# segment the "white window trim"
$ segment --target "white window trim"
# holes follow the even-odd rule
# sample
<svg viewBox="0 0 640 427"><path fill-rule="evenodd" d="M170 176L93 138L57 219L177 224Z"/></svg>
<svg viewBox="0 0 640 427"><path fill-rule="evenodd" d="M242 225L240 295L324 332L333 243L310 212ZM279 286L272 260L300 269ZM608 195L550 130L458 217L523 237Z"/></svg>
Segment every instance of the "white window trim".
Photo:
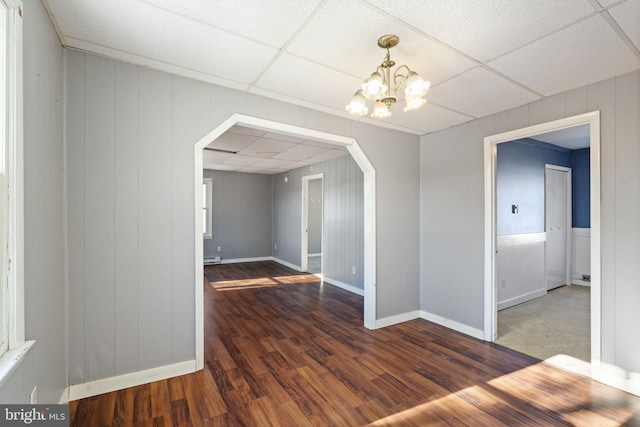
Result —
<svg viewBox="0 0 640 427"><path fill-rule="evenodd" d="M23 73L22 65L23 41L22 2L18 0L0 0L7 7L8 21L7 35L8 39L6 57L1 61L9 65L6 70L7 86L7 123L8 165L7 176L9 188L9 196L8 217L9 221L8 240L8 256L11 261L8 280L7 299L8 333L8 350L0 356L0 386L4 383L15 369L21 364L29 348L33 345L33 341L25 342L24 268L24 200L23 159Z"/></svg>
<svg viewBox="0 0 640 427"><path fill-rule="evenodd" d="M206 200L203 200L203 209L206 209L207 212L206 217L206 233L203 233L203 239L213 239L212 218L212 211L213 195L212 197L213 189L213 178L203 178L203 185L205 185L207 190L206 193Z"/></svg>

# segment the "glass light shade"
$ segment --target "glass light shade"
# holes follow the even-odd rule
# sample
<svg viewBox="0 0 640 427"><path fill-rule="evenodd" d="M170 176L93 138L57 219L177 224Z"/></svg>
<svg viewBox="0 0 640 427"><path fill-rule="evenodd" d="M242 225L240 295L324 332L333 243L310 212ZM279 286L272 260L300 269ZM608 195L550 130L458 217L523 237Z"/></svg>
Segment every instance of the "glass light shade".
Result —
<svg viewBox="0 0 640 427"><path fill-rule="evenodd" d="M372 118L375 118L382 119L390 117L392 114L389 108L383 102L379 101L378 100L375 104L374 109L371 115Z"/></svg>
<svg viewBox="0 0 640 427"><path fill-rule="evenodd" d="M412 96L406 98L406 105L403 110L405 112L417 109L419 108L426 103L426 100L420 96Z"/></svg>
<svg viewBox="0 0 640 427"><path fill-rule="evenodd" d="M383 95L387 89L387 86L384 81L382 77L379 73L375 72L371 74L371 76L363 81L362 86L362 93L366 98L374 100L378 99L383 96Z"/></svg>
<svg viewBox="0 0 640 427"><path fill-rule="evenodd" d="M421 97L426 94L430 87L430 82L424 80L415 72L411 71L408 75L406 81L405 91L405 95L407 98L412 97Z"/></svg>
<svg viewBox="0 0 640 427"><path fill-rule="evenodd" d="M346 106L346 111L352 114L359 116L363 116L368 113L368 109L366 105L366 99L362 94L362 90L358 90L354 95L351 100L350 104Z"/></svg>

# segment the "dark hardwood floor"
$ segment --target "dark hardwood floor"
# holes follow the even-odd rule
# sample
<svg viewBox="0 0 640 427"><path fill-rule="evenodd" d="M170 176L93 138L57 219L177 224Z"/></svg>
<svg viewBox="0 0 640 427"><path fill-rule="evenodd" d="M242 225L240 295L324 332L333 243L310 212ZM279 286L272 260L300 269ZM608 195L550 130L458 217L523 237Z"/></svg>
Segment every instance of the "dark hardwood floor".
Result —
<svg viewBox="0 0 640 427"><path fill-rule="evenodd" d="M426 426L430 425L511 426L599 426L640 425L640 399L504 348L476 340L423 320L416 320L373 331L362 327L363 298L329 285L321 285L315 276L301 274L272 262L247 263L205 267L205 369L199 372L81 400L70 403L71 426Z"/></svg>

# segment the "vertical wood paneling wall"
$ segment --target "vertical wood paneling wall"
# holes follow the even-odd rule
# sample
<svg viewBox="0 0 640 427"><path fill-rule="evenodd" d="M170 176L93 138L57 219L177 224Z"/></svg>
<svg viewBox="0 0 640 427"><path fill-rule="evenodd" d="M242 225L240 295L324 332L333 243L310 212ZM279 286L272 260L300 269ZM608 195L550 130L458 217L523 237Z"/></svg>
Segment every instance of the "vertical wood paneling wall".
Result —
<svg viewBox="0 0 640 427"><path fill-rule="evenodd" d="M364 290L364 212L363 173L349 154L341 157L273 176L273 209L274 213L273 242L278 248L272 252L274 257L297 266L301 266L302 196L302 177L323 173L323 220L324 224L323 237L324 276ZM351 272L355 265L356 273Z"/></svg>
<svg viewBox="0 0 640 427"><path fill-rule="evenodd" d="M483 245L484 241L483 160L483 137L591 111L601 110L601 169L602 361L630 373L640 373L640 342L637 338L636 325L640 323L640 291L637 265L640 258L640 224L638 217L640 206L640 77L639 71L542 99L527 105L439 132L421 137L421 195L420 218L421 309L478 329L483 329Z"/></svg>
<svg viewBox="0 0 640 427"><path fill-rule="evenodd" d="M376 271L378 299L378 318L417 310L418 252L418 137L316 112L281 102L114 61L75 51L68 51L66 85L67 118L67 205L69 269L69 365L71 385L190 360L195 357L194 294L194 144L233 114L238 113L355 138L375 168L378 188L376 209L379 256ZM362 283L362 260L343 256L335 265L350 277L336 273L335 281ZM352 227L341 231L354 238L340 250L359 255L363 240ZM362 217L362 207L353 207L344 211L349 218ZM344 204L358 188L348 187L339 203ZM295 215L300 216L300 196L295 194ZM337 172L348 178L354 170ZM357 268L355 278L350 270L354 264ZM280 218L286 223L290 218L286 215Z"/></svg>
<svg viewBox="0 0 640 427"><path fill-rule="evenodd" d="M203 170L203 176L213 179L213 239L204 239L204 257L221 256L223 260L263 257L271 257L272 227L272 214L271 175L209 170ZM217 251L217 246L221 246L221 252Z"/></svg>

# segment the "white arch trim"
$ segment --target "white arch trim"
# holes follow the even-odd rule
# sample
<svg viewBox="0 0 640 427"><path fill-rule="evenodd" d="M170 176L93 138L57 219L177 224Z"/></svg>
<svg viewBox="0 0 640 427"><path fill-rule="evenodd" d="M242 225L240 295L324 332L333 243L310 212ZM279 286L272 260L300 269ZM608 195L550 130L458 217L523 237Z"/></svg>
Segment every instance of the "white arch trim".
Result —
<svg viewBox="0 0 640 427"><path fill-rule="evenodd" d="M203 263L202 216L201 212L203 204L201 187L203 176L203 148L218 138L234 125L240 125L252 128L276 132L283 134L321 141L329 144L345 146L362 171L364 176L364 326L370 329L375 329L376 309L376 216L375 211L376 203L375 170L363 151L354 138L334 134L240 114L234 114L223 122L197 142L194 147L195 229L194 239L195 243L195 343L196 371L204 368L204 317L203 284L204 270Z"/></svg>

